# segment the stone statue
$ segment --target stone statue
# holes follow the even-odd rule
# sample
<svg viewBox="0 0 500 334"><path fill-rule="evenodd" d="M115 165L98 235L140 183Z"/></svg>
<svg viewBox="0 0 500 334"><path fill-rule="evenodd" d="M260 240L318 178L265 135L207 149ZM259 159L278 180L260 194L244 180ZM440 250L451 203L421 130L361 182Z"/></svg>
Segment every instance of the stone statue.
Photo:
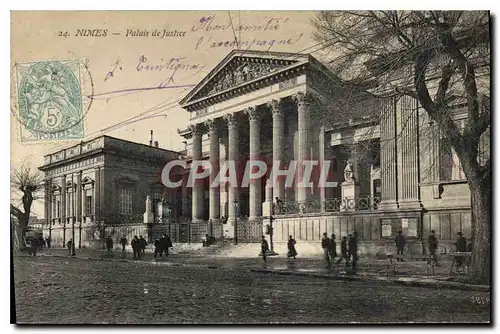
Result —
<svg viewBox="0 0 500 334"><path fill-rule="evenodd" d="M346 182L353 181L355 181L352 161L348 159L347 164L344 170L344 177Z"/></svg>

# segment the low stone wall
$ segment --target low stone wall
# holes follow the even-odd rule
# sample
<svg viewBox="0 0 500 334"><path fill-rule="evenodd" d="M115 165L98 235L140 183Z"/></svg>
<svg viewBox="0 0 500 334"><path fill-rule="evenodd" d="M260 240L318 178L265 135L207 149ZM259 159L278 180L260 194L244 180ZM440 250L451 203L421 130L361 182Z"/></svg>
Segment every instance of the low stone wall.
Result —
<svg viewBox="0 0 500 334"><path fill-rule="evenodd" d="M301 244L306 254L315 255L321 255L321 240L323 233L327 233L328 237L335 233L339 253L341 238L357 231L358 241L358 251L360 255L383 256L388 253L396 253L395 244L396 228L392 228L392 234L389 238L382 235L381 221L386 219L397 221L405 217L418 218L417 230L418 234L415 238L406 236L405 254L409 257L418 257L427 256L427 240L431 230L435 230L439 245L438 253L446 253L453 249L457 231L463 231L464 235L469 239L471 231L469 210L447 210L427 212L406 210L392 211L385 211L372 210L360 212L345 212L276 216L273 221L273 238L275 249L281 248L279 252L286 253L286 242L291 234L297 242L298 252ZM268 219L263 225L269 224Z"/></svg>

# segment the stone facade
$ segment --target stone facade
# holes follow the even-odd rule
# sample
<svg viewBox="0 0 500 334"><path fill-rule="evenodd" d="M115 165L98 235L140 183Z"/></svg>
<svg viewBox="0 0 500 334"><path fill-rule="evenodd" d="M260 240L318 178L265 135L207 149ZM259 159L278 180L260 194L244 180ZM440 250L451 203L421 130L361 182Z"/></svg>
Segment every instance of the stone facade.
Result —
<svg viewBox="0 0 500 334"><path fill-rule="evenodd" d="M248 188L220 188L220 192L210 191L203 201L210 208L220 207L219 217L215 209L211 209L210 220L226 219L225 236L233 239L235 226L245 216L261 221L263 225L273 224L275 242L285 242L289 234L304 242L319 242L322 233L335 231L337 238L357 230L360 239L362 252L377 253L384 246L391 245L398 230L411 231L410 242L413 253L425 253L423 246L430 230L434 229L444 244L451 243L459 230L470 238L470 198L466 181L455 154L445 146L435 125L431 124L416 101L407 97L376 100L362 92L356 93L349 110L339 110L337 115L328 114L329 105L344 93L344 87L330 71L312 56L274 52L242 51L234 50L214 70L181 101L181 106L193 115L188 128L178 132L187 139L187 159L209 159L221 162L236 160L241 163L251 160L262 160L271 168L280 160L280 169L285 169L290 161L320 160L320 164L331 163L327 181L335 181L340 185L336 188L304 188L296 181L286 186L279 180L266 189L267 174ZM267 69L254 75L251 80L230 80L230 68L256 63ZM194 143L193 129L202 129L205 122L219 125L218 139L211 139L213 132L204 130ZM268 198L277 199L284 203L280 209L274 204L273 221L269 221ZM347 161L351 161L353 180L346 182L343 174ZM456 118L459 123L463 113L457 107ZM192 191L203 193L208 184ZM192 205L201 205L195 199L201 196L192 196ZM305 172L303 168L298 168L299 177ZM328 118L338 120L328 123ZM214 143L220 139L220 146ZM202 153L196 150L200 145Z"/></svg>
<svg viewBox="0 0 500 334"><path fill-rule="evenodd" d="M142 216L145 210L145 197L151 194L156 200L161 198L167 189L161 184L159 175L167 162L178 158L179 153L172 151L106 136L102 136L46 156L45 163L39 169L44 172L47 188L45 206L45 234L51 235L55 247L61 247L72 237L74 224L75 239L79 247L90 246L92 242L100 243L102 227L126 223L142 223ZM180 188L165 194L176 211L181 211L179 198Z"/></svg>

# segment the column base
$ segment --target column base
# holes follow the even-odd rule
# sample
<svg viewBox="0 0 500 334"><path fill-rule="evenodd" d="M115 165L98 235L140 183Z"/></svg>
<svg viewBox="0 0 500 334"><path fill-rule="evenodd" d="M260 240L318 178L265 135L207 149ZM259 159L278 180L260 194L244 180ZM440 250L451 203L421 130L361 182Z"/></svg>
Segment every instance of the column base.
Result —
<svg viewBox="0 0 500 334"><path fill-rule="evenodd" d="M384 211L387 210L397 210L398 208L398 202L394 200L385 200L387 201L382 201L378 204L377 209L378 210Z"/></svg>
<svg viewBox="0 0 500 334"><path fill-rule="evenodd" d="M399 208L402 209L417 209L417 210L422 208L422 204L419 200L413 199L409 200L400 200L399 203Z"/></svg>
<svg viewBox="0 0 500 334"><path fill-rule="evenodd" d="M200 218L192 218L191 223L200 223L204 222L204 220Z"/></svg>
<svg viewBox="0 0 500 334"><path fill-rule="evenodd" d="M223 232L224 238L230 239L234 239L236 234L235 221L236 223L238 222L233 219L231 220L228 219L227 223L223 225Z"/></svg>

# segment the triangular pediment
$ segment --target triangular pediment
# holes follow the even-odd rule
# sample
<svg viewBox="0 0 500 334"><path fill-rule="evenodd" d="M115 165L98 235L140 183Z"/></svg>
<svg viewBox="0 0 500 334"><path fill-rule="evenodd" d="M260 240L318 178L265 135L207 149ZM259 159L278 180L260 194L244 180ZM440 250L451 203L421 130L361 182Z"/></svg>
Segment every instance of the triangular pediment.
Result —
<svg viewBox="0 0 500 334"><path fill-rule="evenodd" d="M180 103L183 106L207 97L213 96L240 86L245 86L246 84L293 66L297 64L307 62L310 56L303 54L275 52L239 50L234 50L220 62Z"/></svg>

